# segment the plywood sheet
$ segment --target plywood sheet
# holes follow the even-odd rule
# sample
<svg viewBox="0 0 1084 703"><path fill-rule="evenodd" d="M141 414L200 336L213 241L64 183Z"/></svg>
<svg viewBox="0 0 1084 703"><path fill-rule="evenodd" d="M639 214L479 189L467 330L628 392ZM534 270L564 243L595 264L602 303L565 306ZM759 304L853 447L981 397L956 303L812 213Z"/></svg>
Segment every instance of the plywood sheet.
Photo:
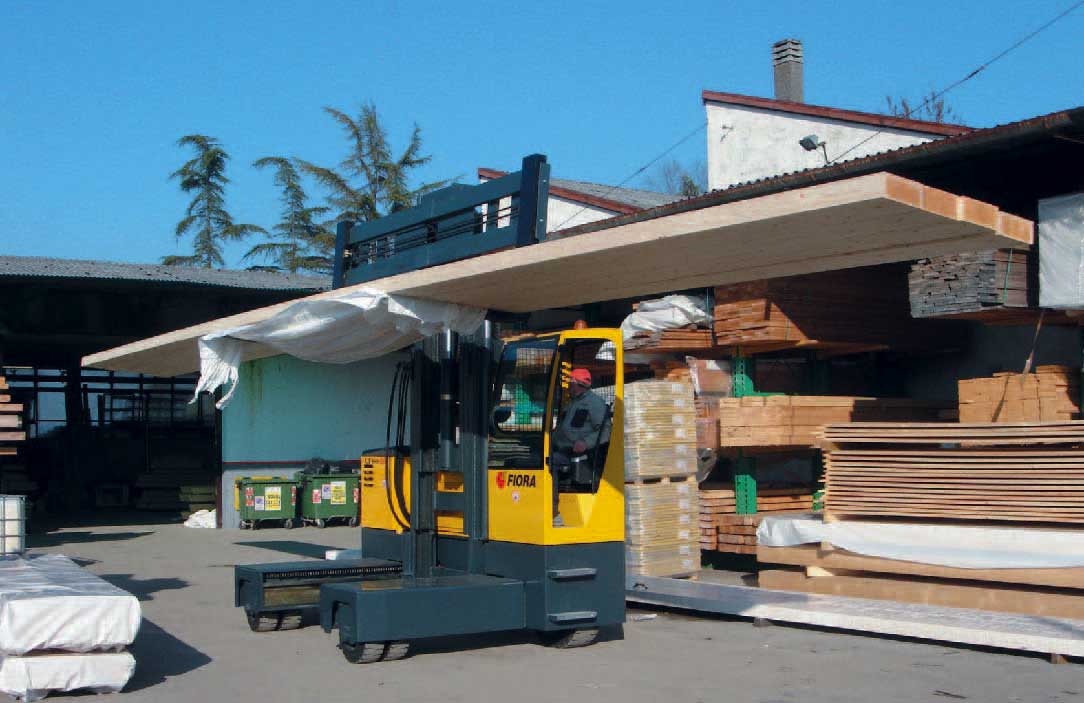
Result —
<svg viewBox="0 0 1084 703"><path fill-rule="evenodd" d="M515 312L522 312L692 288L891 262L966 251L1032 244L1034 224L999 211L993 206L934 189L884 172L816 186L632 222L612 228L487 255L377 280L367 284L391 293ZM169 376L198 370L197 338L205 334L261 320L288 306L289 302L191 327L86 357L85 366ZM276 352L253 344L245 358L259 358ZM348 288L312 296L326 299L344 293Z"/></svg>

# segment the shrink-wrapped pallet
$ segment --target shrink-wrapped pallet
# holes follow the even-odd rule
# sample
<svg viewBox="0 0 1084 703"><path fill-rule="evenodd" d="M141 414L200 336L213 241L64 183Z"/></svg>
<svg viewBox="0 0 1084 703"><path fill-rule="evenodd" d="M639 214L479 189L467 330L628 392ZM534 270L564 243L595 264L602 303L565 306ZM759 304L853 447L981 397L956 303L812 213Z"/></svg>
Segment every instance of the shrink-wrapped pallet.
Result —
<svg viewBox="0 0 1084 703"><path fill-rule="evenodd" d="M642 381L626 385L624 399L624 444L626 480L688 475L696 472L697 429L692 387L690 383L666 381Z"/></svg>
<svg viewBox="0 0 1084 703"><path fill-rule="evenodd" d="M626 485L626 569L629 574L659 576L682 576L691 574L699 570L699 545L697 485L695 475L678 479L664 479L655 482Z"/></svg>

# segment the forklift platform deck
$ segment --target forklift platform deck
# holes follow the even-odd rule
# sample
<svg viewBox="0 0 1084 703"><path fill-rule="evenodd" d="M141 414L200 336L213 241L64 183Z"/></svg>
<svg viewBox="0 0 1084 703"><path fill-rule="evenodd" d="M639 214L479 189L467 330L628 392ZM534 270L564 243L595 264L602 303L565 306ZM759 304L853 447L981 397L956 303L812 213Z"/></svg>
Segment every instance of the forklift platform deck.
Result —
<svg viewBox="0 0 1084 703"><path fill-rule="evenodd" d="M235 566L235 606L244 608L250 627L255 631L263 632L284 629L295 629L300 626L302 611L320 607L320 585L365 579L396 578L402 571L401 563L382 559L361 558L335 561L303 561Z"/></svg>

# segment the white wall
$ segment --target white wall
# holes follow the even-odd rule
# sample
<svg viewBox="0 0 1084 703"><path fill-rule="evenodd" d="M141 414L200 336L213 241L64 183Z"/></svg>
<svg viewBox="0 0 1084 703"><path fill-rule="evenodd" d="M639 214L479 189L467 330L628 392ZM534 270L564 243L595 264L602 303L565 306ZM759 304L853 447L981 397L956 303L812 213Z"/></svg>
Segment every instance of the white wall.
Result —
<svg viewBox="0 0 1084 703"><path fill-rule="evenodd" d="M593 206L587 205L551 195L548 202L547 219L547 232L552 232L558 229L566 229L580 225L612 217L619 213Z"/></svg>
<svg viewBox="0 0 1084 703"><path fill-rule="evenodd" d="M843 161L905 146L931 141L934 137L928 134L854 123L738 105L706 102L708 177L710 190L720 189L744 182L822 166L826 163L822 151L807 152L797 142L806 135L815 134L827 143L827 153L830 160L872 135L876 136L847 154Z"/></svg>

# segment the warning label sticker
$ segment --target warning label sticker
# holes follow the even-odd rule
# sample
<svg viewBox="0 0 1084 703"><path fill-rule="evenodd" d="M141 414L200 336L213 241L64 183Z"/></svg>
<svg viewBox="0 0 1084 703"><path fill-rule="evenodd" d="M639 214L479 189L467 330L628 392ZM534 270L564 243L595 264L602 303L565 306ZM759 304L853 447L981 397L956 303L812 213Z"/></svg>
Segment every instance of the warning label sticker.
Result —
<svg viewBox="0 0 1084 703"><path fill-rule="evenodd" d="M322 502L322 498L320 489L312 489L312 504L319 504Z"/></svg>
<svg viewBox="0 0 1084 703"><path fill-rule="evenodd" d="M254 491L253 487L249 486L245 488L245 503L246 507L254 507Z"/></svg>
<svg viewBox="0 0 1084 703"><path fill-rule="evenodd" d="M265 500L264 496L257 496L254 500L254 509L257 511L265 511Z"/></svg>
<svg viewBox="0 0 1084 703"><path fill-rule="evenodd" d="M331 483L321 485L322 496L324 500L331 500Z"/></svg>
<svg viewBox="0 0 1084 703"><path fill-rule="evenodd" d="M330 501L332 505L345 505L347 501L346 494L346 481L335 481L330 483L331 491Z"/></svg>
<svg viewBox="0 0 1084 703"><path fill-rule="evenodd" d="M281 486L270 486L265 488L264 494L266 509L268 511L278 511L282 509L282 493Z"/></svg>

